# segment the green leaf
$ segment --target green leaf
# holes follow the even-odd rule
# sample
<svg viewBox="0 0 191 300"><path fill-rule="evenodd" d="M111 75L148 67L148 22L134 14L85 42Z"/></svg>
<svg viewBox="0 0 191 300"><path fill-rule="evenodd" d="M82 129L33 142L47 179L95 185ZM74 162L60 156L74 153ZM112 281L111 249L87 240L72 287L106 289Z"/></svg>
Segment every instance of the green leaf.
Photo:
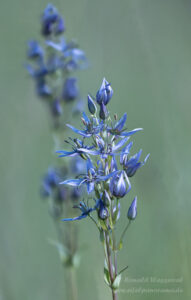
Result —
<svg viewBox="0 0 191 300"><path fill-rule="evenodd" d="M119 288L121 280L121 274L118 274L115 279L112 285L112 288L116 290L117 289Z"/></svg>
<svg viewBox="0 0 191 300"><path fill-rule="evenodd" d="M109 286L111 286L111 284L110 275L108 270L105 266L104 269L104 279L105 283Z"/></svg>

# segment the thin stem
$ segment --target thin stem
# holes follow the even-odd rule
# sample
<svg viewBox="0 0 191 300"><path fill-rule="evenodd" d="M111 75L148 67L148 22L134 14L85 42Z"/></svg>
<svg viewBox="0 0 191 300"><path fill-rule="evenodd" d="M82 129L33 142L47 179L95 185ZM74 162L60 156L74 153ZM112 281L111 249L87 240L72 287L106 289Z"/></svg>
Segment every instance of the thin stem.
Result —
<svg viewBox="0 0 191 300"><path fill-rule="evenodd" d="M117 291L113 289L112 285L114 281L115 277L114 273L113 275L113 270L112 259L110 246L109 241L109 236L108 232L105 232L105 236L106 250L107 260L108 264L108 268L110 276L111 285L112 295L113 300L118 300L118 298Z"/></svg>
<svg viewBox="0 0 191 300"><path fill-rule="evenodd" d="M129 226L130 226L131 221L129 219L129 221L126 226L124 230L121 235L119 242L121 242L123 239Z"/></svg>
<svg viewBox="0 0 191 300"><path fill-rule="evenodd" d="M106 248L107 254L108 266L111 282L112 284L113 282L113 278L114 280L113 275L112 260L110 248L109 241L109 236L107 232L105 232L105 234Z"/></svg>
<svg viewBox="0 0 191 300"><path fill-rule="evenodd" d="M69 267L69 269L67 271L67 280L65 285L66 287L67 294L67 298L73 300L78 300L78 294L76 280L76 272L75 268L71 267Z"/></svg>
<svg viewBox="0 0 191 300"><path fill-rule="evenodd" d="M117 255L116 246L116 242L114 230L112 230L112 236L113 242L113 246L114 260L115 274L115 278L117 275Z"/></svg>

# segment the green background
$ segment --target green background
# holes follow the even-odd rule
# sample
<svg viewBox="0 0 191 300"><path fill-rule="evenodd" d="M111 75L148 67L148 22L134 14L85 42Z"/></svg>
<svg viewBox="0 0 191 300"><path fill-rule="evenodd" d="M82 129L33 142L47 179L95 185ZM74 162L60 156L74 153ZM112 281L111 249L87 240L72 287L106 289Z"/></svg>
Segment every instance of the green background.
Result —
<svg viewBox="0 0 191 300"><path fill-rule="evenodd" d="M146 166L140 170L132 180L133 188L127 198L122 200L122 211L124 218L130 202L136 193L138 197L138 217L129 230L127 240L119 258L119 267L129 264L129 268L123 276L120 299L186 299L191 299L191 262L190 258L191 238L190 212L191 208L190 193L190 164L191 64L191 1L181 0L64 0L53 2L61 11L65 19L68 38L76 37L86 53L91 64L90 68L80 74L81 87L83 95L90 93L95 94L104 76L112 83L114 94L110 109L120 115L127 110L129 129L142 126L145 131L136 135L134 151L142 147L144 156L150 151L151 156ZM66 299L65 277L56 250L47 242L48 238L55 238L56 234L47 210L47 205L41 201L38 193L40 177L54 159L52 137L49 132L50 124L42 103L35 98L33 86L24 69L26 41L32 37L36 38L39 31L39 16L47 1L8 0L0 2L0 94L1 98L0 121L0 132L1 136L0 159L1 176L0 185L1 200L0 213L0 300L55 300ZM109 290L103 282L103 252L94 226L88 221L80 221L81 264L77 273L79 292L79 299L111 299ZM127 289L132 288L181 288L183 293L129 293ZM161 284L130 282L132 278L150 280L150 277L180 279L180 283Z"/></svg>

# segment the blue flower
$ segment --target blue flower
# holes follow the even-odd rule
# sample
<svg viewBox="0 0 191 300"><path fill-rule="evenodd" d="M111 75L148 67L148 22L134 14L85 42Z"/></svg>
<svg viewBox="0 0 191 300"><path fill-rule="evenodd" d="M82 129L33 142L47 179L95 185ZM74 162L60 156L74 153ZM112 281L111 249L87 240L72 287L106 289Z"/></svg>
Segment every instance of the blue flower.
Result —
<svg viewBox="0 0 191 300"><path fill-rule="evenodd" d="M57 117L58 115L59 117L62 113L62 107L60 101L57 99L53 101L51 108L52 114Z"/></svg>
<svg viewBox="0 0 191 300"><path fill-rule="evenodd" d="M28 42L28 51L27 53L29 58L42 58L44 54L44 52L42 48L37 41L33 40L32 40Z"/></svg>
<svg viewBox="0 0 191 300"><path fill-rule="evenodd" d="M82 158L86 159L86 151L92 151L90 150L94 147L93 146L89 147L84 145L82 140L76 139L71 139L70 137L70 141L72 142L66 141L64 141L72 145L72 147L73 151L68 151L62 150L56 151L56 153L60 153L59 157L68 157L66 156L72 157L78 155L80 155Z"/></svg>
<svg viewBox="0 0 191 300"><path fill-rule="evenodd" d="M55 35L62 33L65 30L64 21L62 18L59 14L57 10L53 5L49 4L44 11L42 17L41 22L42 20L42 33L44 36L48 36L52 34L56 34Z"/></svg>
<svg viewBox="0 0 191 300"><path fill-rule="evenodd" d="M127 216L129 220L134 220L136 218L137 214L137 195L132 202L128 210Z"/></svg>
<svg viewBox="0 0 191 300"><path fill-rule="evenodd" d="M107 158L108 155L112 156L118 152L119 152L120 148L121 148L125 145L129 138L128 137L126 138L121 139L116 145L112 145L112 143L108 144L105 143L103 139L99 136L96 136L95 140L96 140L97 145L99 149L100 150L84 149L83 148L84 153L86 153L92 155L98 155L102 157L103 158Z"/></svg>
<svg viewBox="0 0 191 300"><path fill-rule="evenodd" d="M84 112L82 120L85 127L84 130L81 130L77 129L71 125L67 124L67 126L73 130L76 133L84 137L86 137L88 138L99 133L102 130L104 126L103 122L97 123L94 117L90 122L90 120Z"/></svg>
<svg viewBox="0 0 191 300"><path fill-rule="evenodd" d="M124 114L120 120L113 126L115 127L108 127L107 129L110 134L122 137L124 136L127 137L132 135L139 131L144 130L141 128L137 128L131 131L127 131L127 133L124 128L127 118L127 114L125 112Z"/></svg>
<svg viewBox="0 0 191 300"><path fill-rule="evenodd" d="M79 91L77 84L77 78L73 77L69 77L71 78L67 78L64 83L63 92L63 98L65 101L69 101L73 100L78 97Z"/></svg>
<svg viewBox="0 0 191 300"><path fill-rule="evenodd" d="M139 162L140 157L142 152L142 150L141 150L133 156L129 158L128 157L127 155L122 153L121 156L120 161L123 166L124 169L128 177L130 177L134 176L137 170L145 164L150 155L149 153L145 158L143 162Z"/></svg>
<svg viewBox="0 0 191 300"><path fill-rule="evenodd" d="M81 201L79 205L74 206L74 208L79 208L81 210L82 214L80 216L72 218L67 218L61 220L63 221L73 221L80 220L87 217L91 212L95 210L95 206L94 208L89 208L85 203Z"/></svg>
<svg viewBox="0 0 191 300"><path fill-rule="evenodd" d="M80 49L73 43L72 42L67 44L64 38L62 38L61 40L60 38L60 43L56 43L50 40L46 41L46 44L50 47L56 50L62 54L61 57L63 60L63 68L67 69L68 71L72 71L78 69L85 69L83 68L87 67L87 61L86 56L84 51Z"/></svg>
<svg viewBox="0 0 191 300"><path fill-rule="evenodd" d="M48 84L46 82L44 78L36 80L36 91L38 96L44 98L48 98L52 96L52 91Z"/></svg>
<svg viewBox="0 0 191 300"><path fill-rule="evenodd" d="M115 172L115 174L111 180L109 185L111 194L117 198L121 198L125 196L130 190L131 189L131 185L129 180L125 172L123 171L117 171L119 172Z"/></svg>
<svg viewBox="0 0 191 300"><path fill-rule="evenodd" d="M107 175L100 175L99 172L96 171L90 159L88 157L87 162L87 174L82 177L83 178L73 179L69 179L62 182L59 184L65 184L76 187L80 187L82 184L86 184L88 194L89 194L94 191L95 186L95 182L96 183L103 181L106 181L116 174L116 172L113 172Z"/></svg>

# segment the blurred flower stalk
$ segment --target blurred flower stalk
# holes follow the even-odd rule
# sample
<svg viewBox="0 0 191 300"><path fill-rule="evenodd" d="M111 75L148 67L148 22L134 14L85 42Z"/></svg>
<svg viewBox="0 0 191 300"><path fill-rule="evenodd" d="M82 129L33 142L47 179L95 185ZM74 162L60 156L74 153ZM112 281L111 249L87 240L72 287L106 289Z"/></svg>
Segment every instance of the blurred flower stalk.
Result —
<svg viewBox="0 0 191 300"><path fill-rule="evenodd" d="M48 113L51 117L52 127L49 132L53 135L56 143L55 147L60 146L66 136L68 128L64 125L83 109L83 102L80 96L78 81L74 73L78 70L84 70L87 66L87 60L84 52L80 49L75 41L67 41L65 38L65 27L64 20L58 11L53 5L49 4L45 9L41 17L41 35L43 40L41 44L36 40L29 40L28 45L27 53L28 61L25 67L33 80L37 96L43 101ZM77 292L74 269L78 266L79 262L78 245L78 233L76 224L64 224L60 222L61 218L67 217L73 213L72 207L78 202L83 192L76 188L69 189L65 186L60 186L59 182L68 176L75 177L84 172L85 163L78 157L74 157L72 156L63 164L49 167L42 181L41 188L41 196L49 201L49 211L57 229L58 237L58 241L51 241L49 242L57 247L63 265L70 267L70 286L66 286L70 293L68 298L73 299L77 299Z"/></svg>
<svg viewBox="0 0 191 300"><path fill-rule="evenodd" d="M136 219L137 213L137 196L129 204L126 199L122 199L131 191L131 183L129 178L133 177L136 173L146 162L149 156L148 154L143 161L140 161L142 150L132 156L130 154L133 142L129 141L131 136L143 129L139 128L129 131L127 130L126 123L127 116L126 112L118 121L117 114L111 115L108 109L108 105L113 95L113 90L109 82L104 78L95 98L88 94L88 102L89 116L83 112L82 117L82 128L78 129L70 124L66 124L74 133L78 135L78 138L69 138L67 142L71 145L71 151L65 150L57 151L60 157L77 157L86 162L86 172L77 178L65 179L60 182L61 186L69 186L77 188L85 187L87 191L87 200L81 200L74 208L81 212L77 216L63 219L64 222L70 223L85 219L90 218L98 230L101 241L103 245L105 258L104 271L104 277L106 284L110 287L112 294L112 300L118 300L117 291L120 285L122 273L127 269L127 266L122 268L119 272L117 261L118 252L122 249L126 232L130 224ZM120 207L121 201L127 201L126 225L120 237L116 236L116 230L119 220L124 217L120 212Z"/></svg>

